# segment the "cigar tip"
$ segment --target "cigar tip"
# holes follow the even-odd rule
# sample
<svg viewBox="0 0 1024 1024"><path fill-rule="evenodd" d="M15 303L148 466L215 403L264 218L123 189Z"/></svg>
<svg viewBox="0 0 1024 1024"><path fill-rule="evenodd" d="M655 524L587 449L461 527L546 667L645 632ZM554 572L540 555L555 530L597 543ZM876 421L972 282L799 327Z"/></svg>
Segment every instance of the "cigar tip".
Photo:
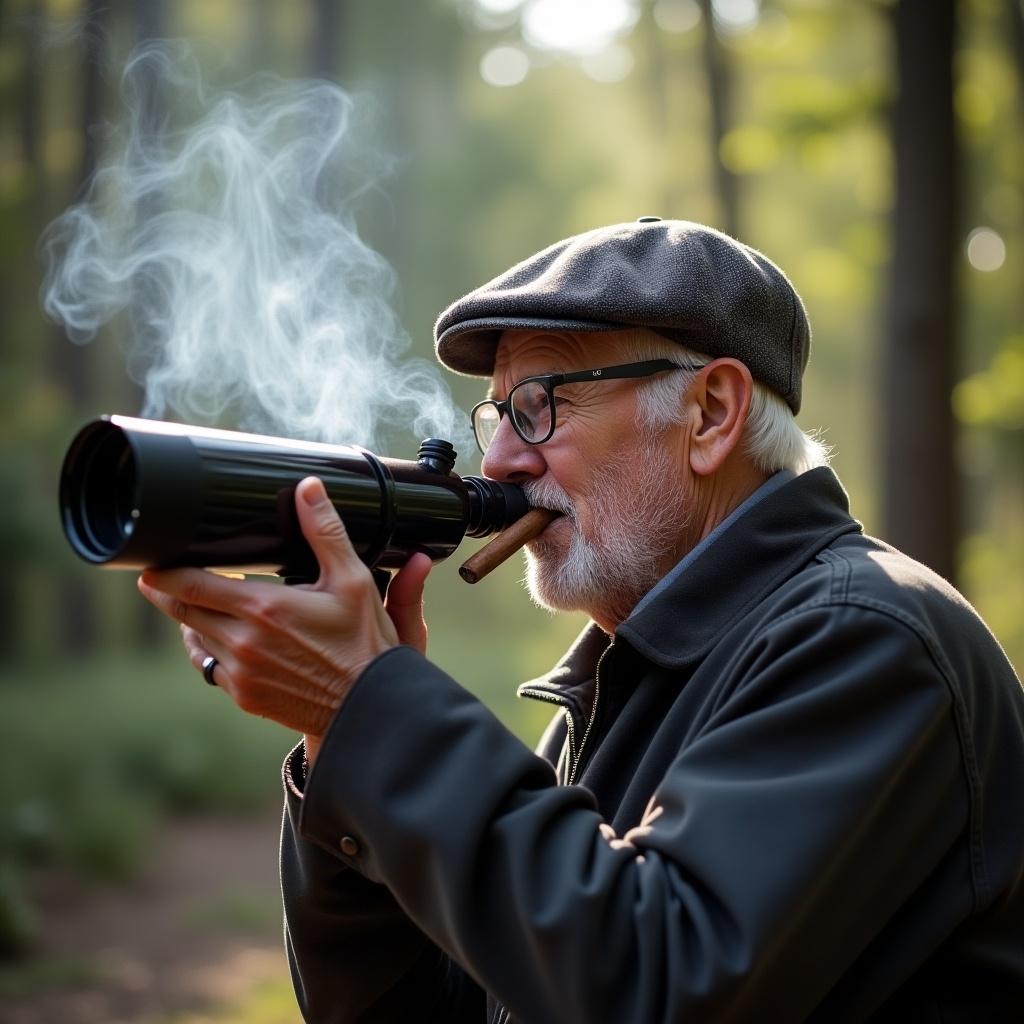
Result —
<svg viewBox="0 0 1024 1024"><path fill-rule="evenodd" d="M465 565L464 565L459 568L459 574L464 581L470 584L476 584L479 580L479 576Z"/></svg>

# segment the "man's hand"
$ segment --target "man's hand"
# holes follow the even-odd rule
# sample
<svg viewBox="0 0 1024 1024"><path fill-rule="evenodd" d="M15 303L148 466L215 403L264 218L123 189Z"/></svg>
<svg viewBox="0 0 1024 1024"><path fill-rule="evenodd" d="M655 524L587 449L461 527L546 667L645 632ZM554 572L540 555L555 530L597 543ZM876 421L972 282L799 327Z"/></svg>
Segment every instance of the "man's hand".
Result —
<svg viewBox="0 0 1024 1024"><path fill-rule="evenodd" d="M139 591L160 610L182 625L183 639L192 664L198 669L209 654L218 659L215 680L244 711L274 720L307 736L307 758L315 758L319 741L350 688L366 666L380 654L401 642L425 651L427 633L422 612L422 590L432 563L427 555L416 554L392 581L385 610L369 570L357 557L343 525L318 478L306 478L296 488L296 506L302 530L320 565L320 575L316 585L288 587L261 581L229 579L197 569L146 571L139 579Z"/></svg>

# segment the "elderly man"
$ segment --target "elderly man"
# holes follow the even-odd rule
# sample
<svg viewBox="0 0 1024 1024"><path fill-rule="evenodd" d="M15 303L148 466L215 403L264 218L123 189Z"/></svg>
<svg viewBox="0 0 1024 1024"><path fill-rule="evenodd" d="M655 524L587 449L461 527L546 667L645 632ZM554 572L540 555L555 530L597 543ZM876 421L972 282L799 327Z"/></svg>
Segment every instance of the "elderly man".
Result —
<svg viewBox="0 0 1024 1024"><path fill-rule="evenodd" d="M322 568L316 587L286 588L186 571L144 574L142 592L183 624L190 657L243 707L306 733L287 763L282 863L287 945L300 1004L307 1021L581 1022L756 1021L1007 1021L1024 1019L1024 701L1019 681L984 624L953 588L921 566L861 532L821 447L795 425L810 335L802 304L783 274L761 254L709 228L650 217L557 242L454 304L437 321L438 358L455 371L491 377L491 394L472 414L487 476L523 485L532 503L561 513L527 549L529 589L544 606L587 611L593 621L554 671L520 691L556 707L536 756L426 656L420 596L430 560L419 554L396 576L384 606L318 480L304 480L296 492L300 520Z"/></svg>

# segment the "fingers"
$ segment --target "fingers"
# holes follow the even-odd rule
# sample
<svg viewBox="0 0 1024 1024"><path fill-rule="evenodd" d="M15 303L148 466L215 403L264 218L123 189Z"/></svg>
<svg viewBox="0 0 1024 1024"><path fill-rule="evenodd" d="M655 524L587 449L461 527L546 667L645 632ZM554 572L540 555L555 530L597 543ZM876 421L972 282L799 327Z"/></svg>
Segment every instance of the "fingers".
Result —
<svg viewBox="0 0 1024 1024"><path fill-rule="evenodd" d="M296 508L302 532L316 557L320 567L319 589L331 589L332 584L355 571L362 573L368 572L354 549L339 515L330 501L322 481L315 477L307 477L300 482L296 489Z"/></svg>
<svg viewBox="0 0 1024 1024"><path fill-rule="evenodd" d="M182 641L189 659L193 665L201 664L202 660L211 652L204 647L202 635L188 626L182 625L181 630Z"/></svg>
<svg viewBox="0 0 1024 1024"><path fill-rule="evenodd" d="M183 621L180 616L173 614L171 602L157 603L153 596L162 594L184 605L192 605L238 617L245 615L262 599L271 600L278 584L233 579L200 569L148 570L143 571L138 584L141 593L162 611L179 621Z"/></svg>
<svg viewBox="0 0 1024 1024"><path fill-rule="evenodd" d="M205 592L201 581L181 580L178 573L151 574L147 572L138 579L139 592L160 611L173 620L207 637L222 637L232 617L227 614L211 610L208 604L203 603L212 600ZM211 574L198 573L203 577ZM158 583L159 587L152 585Z"/></svg>
<svg viewBox="0 0 1024 1024"><path fill-rule="evenodd" d="M182 625L181 630L183 643L189 660L193 667L205 677L205 669L206 658L213 656L216 660L216 666L211 674L214 684L226 690L228 681L224 661L227 653L220 649L220 645L189 627Z"/></svg>
<svg viewBox="0 0 1024 1024"><path fill-rule="evenodd" d="M395 627L400 642L425 653L427 638L427 629L423 615L423 595L425 582L433 566L431 559L426 554L418 553L412 557L396 575L389 586L385 608Z"/></svg>

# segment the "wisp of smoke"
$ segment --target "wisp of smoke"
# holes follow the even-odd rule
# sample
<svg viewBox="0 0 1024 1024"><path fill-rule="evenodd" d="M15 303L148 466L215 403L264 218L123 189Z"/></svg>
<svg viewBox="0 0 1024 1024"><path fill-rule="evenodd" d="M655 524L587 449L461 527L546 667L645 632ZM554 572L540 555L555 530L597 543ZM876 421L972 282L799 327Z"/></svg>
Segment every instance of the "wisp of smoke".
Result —
<svg viewBox="0 0 1024 1024"><path fill-rule="evenodd" d="M418 437L443 436L469 451L467 428L434 364L406 356L410 341L392 307L396 281L390 265L360 239L354 217L358 199L374 186L381 170L354 136L358 112L354 99L333 83L260 77L241 91L210 96L188 55L165 45L149 45L130 60L122 81L128 116L115 153L98 168L82 199L49 227L42 241L48 267L41 298L47 315L64 325L72 342L87 342L111 319L127 314L129 369L145 390L144 416L223 422L247 430L376 447L383 429L400 425ZM175 125L169 115L154 124L153 93L175 112L193 110L185 126Z"/></svg>

